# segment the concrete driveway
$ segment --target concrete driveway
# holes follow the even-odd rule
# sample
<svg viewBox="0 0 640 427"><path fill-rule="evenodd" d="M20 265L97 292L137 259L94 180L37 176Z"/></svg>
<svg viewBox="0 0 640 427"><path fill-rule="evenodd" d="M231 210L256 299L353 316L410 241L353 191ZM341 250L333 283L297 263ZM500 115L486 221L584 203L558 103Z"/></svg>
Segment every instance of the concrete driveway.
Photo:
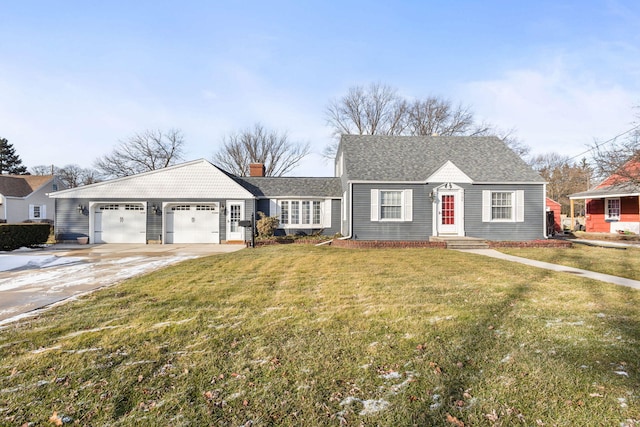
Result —
<svg viewBox="0 0 640 427"><path fill-rule="evenodd" d="M12 270L0 271L0 326L28 315L34 310L52 305L105 286L111 285L122 281L184 260L244 249L244 245L179 244L165 245L104 244L100 245L56 245L43 249L5 253L0 254L0 264Z"/></svg>

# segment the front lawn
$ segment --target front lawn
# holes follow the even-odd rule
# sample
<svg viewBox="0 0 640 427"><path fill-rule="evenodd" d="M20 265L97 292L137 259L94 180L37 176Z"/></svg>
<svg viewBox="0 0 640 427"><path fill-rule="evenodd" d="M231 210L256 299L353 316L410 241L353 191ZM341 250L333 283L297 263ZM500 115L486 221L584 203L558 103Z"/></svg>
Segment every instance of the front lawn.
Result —
<svg viewBox="0 0 640 427"><path fill-rule="evenodd" d="M636 280L640 280L640 248L633 248L595 247L582 244L574 244L572 248L500 248L499 251L512 255L573 267Z"/></svg>
<svg viewBox="0 0 640 427"><path fill-rule="evenodd" d="M435 249L392 249L354 250L284 244L188 261L110 288L0 330L0 424L5 425L143 425L197 426L336 425L432 426L589 425L640 426L640 316L638 291L467 253Z"/></svg>

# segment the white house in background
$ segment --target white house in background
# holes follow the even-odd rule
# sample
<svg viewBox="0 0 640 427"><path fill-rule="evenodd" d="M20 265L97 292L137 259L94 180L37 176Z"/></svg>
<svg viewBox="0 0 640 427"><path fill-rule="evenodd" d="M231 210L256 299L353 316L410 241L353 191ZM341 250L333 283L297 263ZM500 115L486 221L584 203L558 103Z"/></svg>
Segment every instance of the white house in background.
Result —
<svg viewBox="0 0 640 427"><path fill-rule="evenodd" d="M54 221L55 211L55 205L54 200L49 198L47 194L62 188L57 178L52 175L0 175L0 222L7 223L19 223L27 221L40 222L47 220Z"/></svg>

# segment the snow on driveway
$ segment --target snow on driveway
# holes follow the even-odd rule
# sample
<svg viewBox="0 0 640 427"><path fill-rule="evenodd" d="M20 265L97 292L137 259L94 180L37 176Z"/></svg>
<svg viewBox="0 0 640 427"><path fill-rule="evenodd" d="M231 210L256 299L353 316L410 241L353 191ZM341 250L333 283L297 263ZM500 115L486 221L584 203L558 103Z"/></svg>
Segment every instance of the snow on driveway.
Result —
<svg viewBox="0 0 640 427"><path fill-rule="evenodd" d="M108 286L139 275L182 261L214 253L211 249L202 247L182 248L116 247L101 246L93 250L63 252L57 251L17 251L0 255L0 325L16 320L29 312L94 290L104 286ZM225 248L226 251L235 248Z"/></svg>

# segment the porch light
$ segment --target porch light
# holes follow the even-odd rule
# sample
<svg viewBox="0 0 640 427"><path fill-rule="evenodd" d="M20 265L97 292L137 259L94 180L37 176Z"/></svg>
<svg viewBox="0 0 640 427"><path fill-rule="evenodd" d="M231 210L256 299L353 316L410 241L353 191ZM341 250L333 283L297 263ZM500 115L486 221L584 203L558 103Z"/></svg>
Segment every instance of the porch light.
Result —
<svg viewBox="0 0 640 427"><path fill-rule="evenodd" d="M84 206L80 204L77 207L77 211L79 212L83 212L84 210Z"/></svg>
<svg viewBox="0 0 640 427"><path fill-rule="evenodd" d="M435 195L433 191L432 190L429 194L429 197L432 203L435 199Z"/></svg>

